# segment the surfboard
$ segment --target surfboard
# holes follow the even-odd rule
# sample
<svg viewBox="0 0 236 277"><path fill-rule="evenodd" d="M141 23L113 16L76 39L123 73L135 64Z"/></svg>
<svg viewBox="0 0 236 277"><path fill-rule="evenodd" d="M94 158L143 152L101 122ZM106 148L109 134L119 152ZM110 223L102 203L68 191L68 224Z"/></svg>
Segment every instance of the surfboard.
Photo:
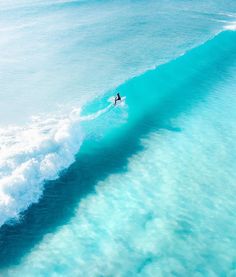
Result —
<svg viewBox="0 0 236 277"><path fill-rule="evenodd" d="M108 101L108 102L113 103L115 107L122 106L126 105L125 104L126 96L120 98L122 99L118 101L117 101L115 106L115 97L113 96L109 98Z"/></svg>

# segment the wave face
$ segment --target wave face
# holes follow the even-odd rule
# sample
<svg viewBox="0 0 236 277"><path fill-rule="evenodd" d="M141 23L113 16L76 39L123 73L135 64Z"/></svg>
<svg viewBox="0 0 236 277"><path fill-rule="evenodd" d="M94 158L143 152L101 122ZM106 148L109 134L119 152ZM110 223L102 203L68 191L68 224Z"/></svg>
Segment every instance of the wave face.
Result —
<svg viewBox="0 0 236 277"><path fill-rule="evenodd" d="M234 212L236 208L235 195L236 190L235 183L235 147L236 135L234 124L236 118L235 105L236 33L232 31L224 31L202 45L193 49L182 56L130 80L122 84L115 90L126 96L126 106L114 108L108 101L114 91L108 92L104 97L85 106L80 114L72 113L72 118L77 118L75 124L84 135L82 145L73 166L50 188L46 189L41 202L26 213L20 224L7 227L1 234L1 248L6 249L0 257L8 268L2 270L3 276L171 276L220 276L235 274L235 253L236 245ZM17 254L19 258L26 254L19 264L11 267ZM76 133L77 147L80 147L81 136ZM25 234L26 228L30 230L30 241ZM84 194L89 190L90 194L86 198ZM15 234L13 242L11 234ZM63 142L59 147L64 148ZM54 214L61 218L54 218Z"/></svg>

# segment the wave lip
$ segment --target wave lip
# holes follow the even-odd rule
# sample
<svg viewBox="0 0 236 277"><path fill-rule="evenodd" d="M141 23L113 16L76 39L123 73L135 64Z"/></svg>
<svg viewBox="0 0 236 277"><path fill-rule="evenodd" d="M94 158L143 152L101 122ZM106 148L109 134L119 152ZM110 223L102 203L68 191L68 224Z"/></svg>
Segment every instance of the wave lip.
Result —
<svg viewBox="0 0 236 277"><path fill-rule="evenodd" d="M225 27L226 30L236 31L236 22L232 22L232 23L226 26Z"/></svg>
<svg viewBox="0 0 236 277"><path fill-rule="evenodd" d="M17 219L20 213L25 210L33 203L37 202L42 194L44 181L55 179L59 176L59 172L69 166L74 160L74 154L78 151L83 140L83 136L81 131L79 118L74 116L66 119L40 121L35 119L28 128L10 128L6 130L0 130L0 141L1 145L0 152L0 218L0 226L10 219Z"/></svg>

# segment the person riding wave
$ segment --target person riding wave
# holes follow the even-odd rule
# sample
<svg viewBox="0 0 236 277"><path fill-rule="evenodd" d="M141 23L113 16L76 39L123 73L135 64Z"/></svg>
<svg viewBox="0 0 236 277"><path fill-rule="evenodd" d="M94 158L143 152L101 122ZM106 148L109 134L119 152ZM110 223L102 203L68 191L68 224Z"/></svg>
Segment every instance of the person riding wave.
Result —
<svg viewBox="0 0 236 277"><path fill-rule="evenodd" d="M121 98L119 93L117 93L117 96L115 98L115 106L116 104L117 101L121 101Z"/></svg>

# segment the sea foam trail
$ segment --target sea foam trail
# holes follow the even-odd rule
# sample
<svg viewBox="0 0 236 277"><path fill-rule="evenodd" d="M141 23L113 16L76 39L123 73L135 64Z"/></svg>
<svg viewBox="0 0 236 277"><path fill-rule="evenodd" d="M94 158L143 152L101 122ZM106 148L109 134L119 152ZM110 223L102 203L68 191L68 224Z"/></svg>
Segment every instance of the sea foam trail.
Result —
<svg viewBox="0 0 236 277"><path fill-rule="evenodd" d="M76 153L77 153L87 133L84 134L81 126L81 122L88 121L88 125L102 115L106 114L109 120L112 116L107 112L112 108L112 104L107 104L107 94L100 102L104 102L102 109L96 99L95 107L100 107L91 112L91 111L84 116L80 116L80 110L74 110L68 117L57 119L45 120L35 119L30 126L23 128L10 128L6 130L0 130L0 211L0 225L13 218L18 218L19 214L28 208L32 203L36 203L42 195L45 180L50 180L58 178L60 172L65 169L74 162ZM150 108L157 98L160 100L169 92L173 91L174 87L170 86L162 91L162 97L159 93L165 79L166 64L162 66L139 77L137 77L118 87L118 91L127 96L127 103L129 107L129 120L130 124L136 123L144 112ZM228 31L219 35L209 43L207 41L205 45L209 45L210 51L218 47L220 51L219 41L225 45L230 46L231 37ZM188 68L188 61L186 61L186 75L192 76L196 70L201 70L201 63L194 69ZM143 90L153 92L146 95L145 101L139 97L139 91L142 95ZM149 78L153 75L152 83L146 83L145 87L142 87L143 79ZM175 71L176 65L171 62L169 69ZM113 125L109 122L103 127L108 129ZM177 81L181 82L182 77L177 75ZM133 98L132 106L128 104ZM156 71L160 76L156 79ZM112 115L119 109L112 109L114 112ZM104 130L100 133L104 134Z"/></svg>
<svg viewBox="0 0 236 277"><path fill-rule="evenodd" d="M86 121L93 120L97 118L103 114L110 110L111 106L112 108L114 104L112 103L110 104L106 107L105 108L98 111L92 114L86 116L82 116L81 119L81 121Z"/></svg>

